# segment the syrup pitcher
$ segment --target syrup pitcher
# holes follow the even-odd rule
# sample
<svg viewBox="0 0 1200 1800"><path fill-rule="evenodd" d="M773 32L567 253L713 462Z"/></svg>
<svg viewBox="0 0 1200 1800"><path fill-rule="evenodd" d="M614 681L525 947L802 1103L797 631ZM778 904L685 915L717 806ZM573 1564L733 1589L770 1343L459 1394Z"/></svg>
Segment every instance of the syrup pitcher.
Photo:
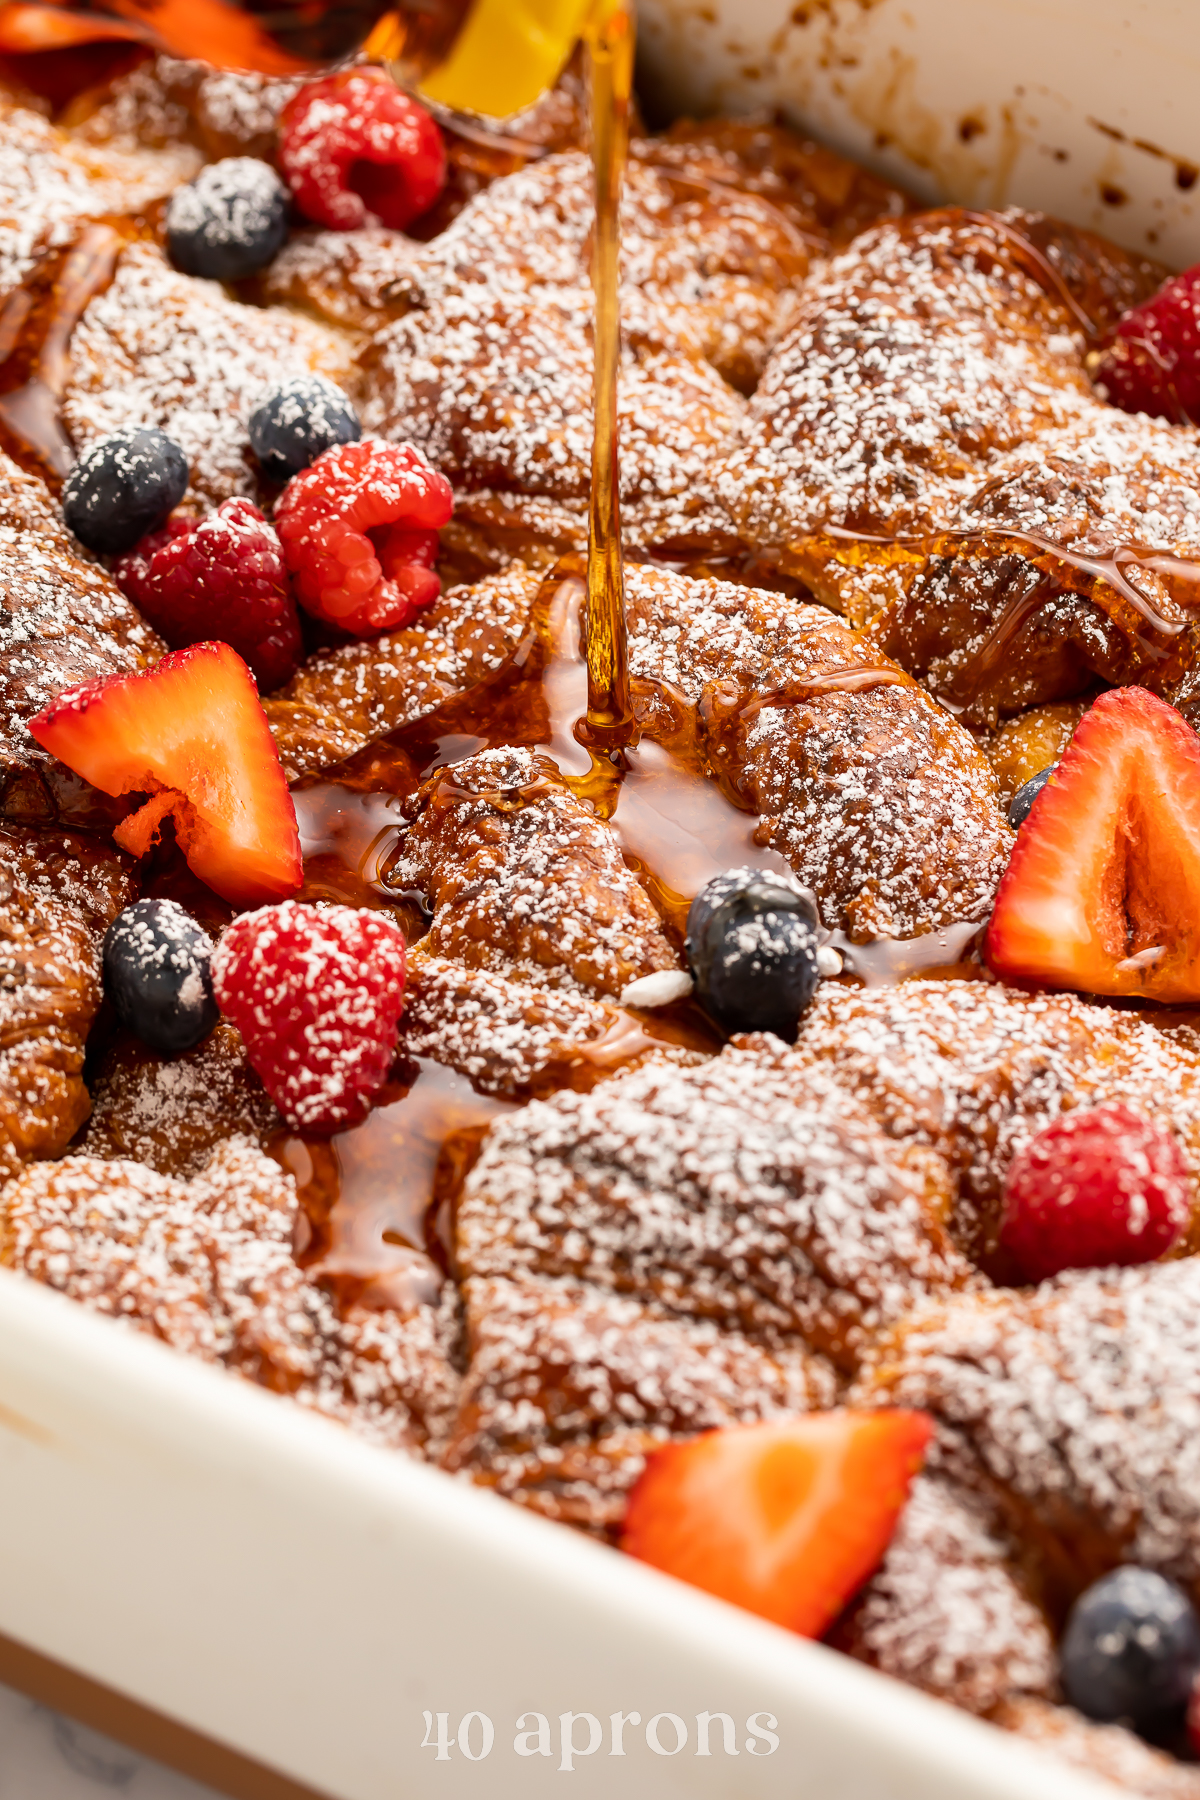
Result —
<svg viewBox="0 0 1200 1800"><path fill-rule="evenodd" d="M105 43L140 43L176 56L201 59L224 69L276 76L315 74L336 66L360 52L388 64L398 82L439 106L500 120L529 106L554 83L578 41L602 30L609 16L624 10L620 0L402 0L392 7L369 0L326 5L325 0L301 0L298 5L242 4L235 0L78 0L66 5L41 4L39 0L5 0L0 6L0 56L11 57Z"/></svg>

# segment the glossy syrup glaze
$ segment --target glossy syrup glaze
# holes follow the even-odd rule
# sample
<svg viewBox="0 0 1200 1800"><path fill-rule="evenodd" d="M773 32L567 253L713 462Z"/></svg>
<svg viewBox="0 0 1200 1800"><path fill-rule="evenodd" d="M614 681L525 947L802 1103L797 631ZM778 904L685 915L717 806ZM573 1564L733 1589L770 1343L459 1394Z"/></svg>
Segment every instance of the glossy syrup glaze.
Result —
<svg viewBox="0 0 1200 1800"><path fill-rule="evenodd" d="M69 349L71 335L89 302L111 284L121 250L142 233L144 222L123 219L86 223L76 240L64 249L43 253L29 279L11 291L0 308L0 444L15 460L57 488L69 472L75 455L62 423L62 401L70 372Z"/></svg>
<svg viewBox="0 0 1200 1800"><path fill-rule="evenodd" d="M490 1119L512 1109L511 1103L477 1094L465 1077L426 1059L404 1061L370 1116L357 1127L329 1138L282 1132L267 1147L276 1160L294 1176L309 1232L297 1248L300 1261L345 1304L405 1309L437 1298L449 1262L448 1206Z"/></svg>
<svg viewBox="0 0 1200 1800"><path fill-rule="evenodd" d="M305 858L305 897L389 909L416 945L431 921L425 897L399 884L405 832L415 812L455 804L464 797L455 768L483 749L519 745L539 750L539 770L533 781L491 797L500 810L519 808L559 783L589 803L616 833L625 862L640 876L675 943L682 945L690 901L715 874L739 866L786 873L785 858L761 842L761 822L733 782L709 763L691 706L664 684L635 677L631 683L634 740L608 758L593 754L587 725L588 671L582 632L587 592L583 557L567 557L541 584L527 636L500 674L326 775L293 789ZM306 1255L321 1276L371 1300L435 1281L438 1238L431 1225L499 1103L473 1093L466 1078L423 1062L361 1127L328 1140L288 1135L275 1151L297 1177L315 1232ZM585 1088L665 1043L713 1054L722 1040L694 1001L652 1011L614 1007L614 1023L601 1037L581 1042L547 1074L546 1088ZM909 940L855 944L842 932L830 934L849 982L877 988L916 976L980 974L971 953L981 927L969 922ZM910 682L895 666L879 664L821 676L799 688L729 697L728 716L800 704L812 694ZM667 717L675 724L668 743L639 734L645 721Z"/></svg>

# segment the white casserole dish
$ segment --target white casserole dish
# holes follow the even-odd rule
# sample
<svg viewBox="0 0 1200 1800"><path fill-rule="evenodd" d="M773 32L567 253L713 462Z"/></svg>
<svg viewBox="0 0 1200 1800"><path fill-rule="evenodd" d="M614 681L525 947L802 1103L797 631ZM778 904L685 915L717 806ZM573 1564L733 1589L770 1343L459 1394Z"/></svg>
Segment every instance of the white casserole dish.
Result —
<svg viewBox="0 0 1200 1800"><path fill-rule="evenodd" d="M579 1794L777 1800L1093 1800L1113 1792L1015 1739L449 1478L368 1445L288 1404L93 1316L49 1291L0 1271L0 1635L0 1677L51 1693L96 1723L248 1796L285 1792L266 1769L341 1800L477 1795L502 1800L555 1789L567 1772ZM1044 206L1178 264L1200 258L1200 119L1191 105L1200 77L1200 7L1188 0L658 0L642 0L646 71L670 111L777 106L836 145L932 197ZM137 1709L112 1704L36 1658L49 1658L265 1766L260 1770L172 1734ZM602 1736L595 1753L564 1760L559 1716L594 1714ZM537 1712L548 1719L553 1754L521 1756L513 1748L518 1717ZM676 1713L689 1731L680 1754L656 1754L646 1741L648 1720ZM734 1721L737 1759L724 1754L721 1724L711 1726L712 1755L697 1755L697 1715L709 1710ZM615 1711L641 1713L616 1759L608 1720ZM479 1717L462 1752L462 1718L485 1714L496 1734L488 1756ZM677 1734L665 1718L654 1731L666 1751ZM437 1757L438 1714L446 1717L446 1755ZM579 1746L594 1735L582 1717L571 1730Z"/></svg>
<svg viewBox="0 0 1200 1800"><path fill-rule="evenodd" d="M931 202L948 199L990 208L1014 204L1044 209L1181 268L1200 259L1200 12L1194 0L641 0L639 14L645 83L664 115L780 108L792 121Z"/></svg>
<svg viewBox="0 0 1200 1800"><path fill-rule="evenodd" d="M506 1799L557 1790L563 1777L560 1715L592 1713L604 1729L598 1752L575 1760L569 1792L602 1800L666 1800L1096 1800L1112 1791L969 1717L440 1473L358 1441L338 1427L106 1320L25 1279L0 1271L0 1629L36 1651L83 1672L337 1800ZM454 1746L421 1748L425 1714L448 1713L446 1737L458 1740L464 1714L485 1713L496 1730L491 1754L472 1762ZM521 1757L513 1749L517 1718L536 1710L551 1722L553 1755ZM689 1729L680 1755L654 1754L643 1727L658 1713L676 1713ZM736 1721L737 1758L725 1756L718 1725L708 1758L697 1754L696 1714L706 1710ZM640 1712L643 1729L626 1730L624 1759L611 1756L610 1714ZM776 1752L747 1754L746 1719L778 1737ZM477 1757L485 1741L479 1719L466 1734ZM655 1734L669 1752L677 1735L665 1720ZM580 1747L593 1735L582 1721L571 1732Z"/></svg>

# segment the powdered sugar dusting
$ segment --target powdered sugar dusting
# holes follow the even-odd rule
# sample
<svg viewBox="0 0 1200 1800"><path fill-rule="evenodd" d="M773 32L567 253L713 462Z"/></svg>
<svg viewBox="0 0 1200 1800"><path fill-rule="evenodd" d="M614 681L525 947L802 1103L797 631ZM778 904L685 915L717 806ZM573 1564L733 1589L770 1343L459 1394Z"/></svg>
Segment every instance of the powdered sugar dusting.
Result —
<svg viewBox="0 0 1200 1800"><path fill-rule="evenodd" d="M85 1040L101 1003L100 944L106 927L133 896L133 885L118 854L81 834L0 831L0 1180L8 1178L28 1159L60 1153L88 1114L90 1103L83 1079Z"/></svg>
<svg viewBox="0 0 1200 1800"><path fill-rule="evenodd" d="M232 1134L264 1146L283 1123L247 1061L239 1033L224 1019L197 1047L166 1061L133 1039L121 1039L105 1056L92 1082L93 1108L80 1148L91 1157L140 1162L162 1173L188 1178L198 1173L221 1143Z"/></svg>
<svg viewBox="0 0 1200 1800"><path fill-rule="evenodd" d="M464 1285L471 1350L459 1416L444 1458L445 1464L552 1518L600 1531L620 1525L628 1491L643 1469L646 1453L671 1436L825 1406L835 1392L831 1371L820 1359L794 1346L762 1347L735 1331L719 1331L709 1322L666 1316L661 1309L577 1283L526 1278L518 1281L469 1279Z"/></svg>
<svg viewBox="0 0 1200 1800"><path fill-rule="evenodd" d="M957 1192L956 1230L980 1252L994 1242L1003 1178L1013 1155L1067 1108L1114 1100L1176 1132L1195 1179L1200 1181L1200 1061L1191 1031L1161 1030L1151 1021L1068 994L1032 994L981 982L911 981L897 987L863 991L823 984L803 1023L794 1055L800 1062L824 1070L859 1097L893 1138L914 1140L937 1150L953 1173Z"/></svg>
<svg viewBox="0 0 1200 1800"><path fill-rule="evenodd" d="M536 585L523 565L519 564L472 587L451 588L407 630L313 654L288 684L264 702L289 780L339 761L388 732L424 716L452 695L480 683L499 669L514 654L528 626Z"/></svg>
<svg viewBox="0 0 1200 1800"><path fill-rule="evenodd" d="M1061 1535L1066 1553L1136 1562L1194 1583L1200 1575L1200 1262L1190 1259L1135 1268L1066 1273L1028 1293L996 1293L929 1308L875 1350L860 1396L878 1403L925 1406L967 1437L984 1469L1029 1508L1038 1508L1044 1532Z"/></svg>
<svg viewBox="0 0 1200 1800"><path fill-rule="evenodd" d="M388 878L401 888L417 888L428 896L434 919L424 945L431 954L453 958L470 967L500 971L545 989L564 988L614 1000L629 982L657 970L678 968L678 958L643 887L623 862L615 834L559 782L556 766L525 750L499 749L482 752L433 780L415 802L416 816Z"/></svg>
<svg viewBox="0 0 1200 1800"><path fill-rule="evenodd" d="M994 1723L1032 1739L1072 1765L1147 1800L1200 1800L1200 1769L1185 1765L1148 1745L1120 1726L1099 1724L1066 1707L1056 1706L1031 1696L1010 1700L993 1715Z"/></svg>
<svg viewBox="0 0 1200 1800"><path fill-rule="evenodd" d="M916 1478L895 1534L883 1560L853 1612L847 1635L850 1652L891 1674L983 1714L1015 1693L1055 1694L1056 1658L1048 1621L1023 1588L1012 1565L1011 1547L982 1500L942 1479L925 1475Z"/></svg>
<svg viewBox="0 0 1200 1800"><path fill-rule="evenodd" d="M0 769L6 777L0 805L10 815L53 818L64 771L36 745L24 723L65 688L91 678L139 668L160 653L162 645L100 566L85 558L65 528L45 486L0 454L0 592L5 600L0 615Z"/></svg>
<svg viewBox="0 0 1200 1800"><path fill-rule="evenodd" d="M255 487L247 427L248 416L264 385L316 371L344 386L348 358L345 344L330 330L281 309L254 309L229 300L219 285L179 274L149 245L134 245L122 255L112 285L89 304L71 339L72 373L63 401L63 420L78 451L120 427L157 425L184 449L190 464L192 497L213 504L234 494L253 494Z"/></svg>
<svg viewBox="0 0 1200 1800"><path fill-rule="evenodd" d="M418 1448L440 1427L453 1403L456 1383L446 1355L446 1324L431 1307L418 1307L409 1315L352 1311L340 1317L330 1298L303 1275L291 1252L297 1212L293 1180L251 1145L231 1138L189 1184L164 1176L134 1162L100 1162L83 1156L36 1168L6 1189L0 1202L0 1259L93 1308L261 1383L384 1442Z"/></svg>
<svg viewBox="0 0 1200 1800"><path fill-rule="evenodd" d="M913 936L951 921L984 917L1007 859L1011 840L990 767L969 735L830 612L771 593L717 581L697 581L642 565L626 573L631 672L684 695L703 715L708 755L759 814L762 840L781 852L819 899L825 923L863 937Z"/></svg>
<svg viewBox="0 0 1200 1800"><path fill-rule="evenodd" d="M192 167L189 156L154 155L75 143L37 113L16 105L0 93L0 295L6 294L28 276L38 253L64 247L74 239L83 220L135 214L169 193Z"/></svg>
<svg viewBox="0 0 1200 1800"><path fill-rule="evenodd" d="M568 1276L742 1330L790 1334L852 1366L867 1333L929 1294L972 1284L976 1278L941 1229L942 1176L937 1160L892 1146L847 1094L815 1073L798 1086L784 1046L762 1037L691 1069L655 1062L602 1083L589 1094L562 1093L493 1124L458 1211L459 1262L471 1274Z"/></svg>

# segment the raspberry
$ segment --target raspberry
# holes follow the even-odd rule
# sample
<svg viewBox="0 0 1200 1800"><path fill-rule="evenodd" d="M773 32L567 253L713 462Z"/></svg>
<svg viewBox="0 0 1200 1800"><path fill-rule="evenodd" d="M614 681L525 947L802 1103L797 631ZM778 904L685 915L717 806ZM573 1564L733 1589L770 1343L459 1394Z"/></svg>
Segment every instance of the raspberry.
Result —
<svg viewBox="0 0 1200 1800"><path fill-rule="evenodd" d="M1176 1243L1190 1221L1191 1201L1188 1168L1174 1136L1159 1130L1121 1104L1111 1103L1069 1112L1044 1130L1013 1158L1006 1178L1001 1243L1014 1254L1027 1278L1038 1281L1064 1269L1145 1263L1157 1259Z"/></svg>
<svg viewBox="0 0 1200 1800"><path fill-rule="evenodd" d="M117 561L113 572L119 586L154 628L176 649L215 639L228 643L250 666L262 692L281 685L294 672L303 654L299 623L278 538L257 507L244 498L232 498L202 520L174 516Z"/></svg>
<svg viewBox="0 0 1200 1800"><path fill-rule="evenodd" d="M296 1128L332 1132L361 1121L386 1078L395 1054L405 981L406 947L403 933L389 918L343 906L317 907L290 900L238 917L227 929L212 958L212 979L217 1004L242 1034L249 1059L282 1115Z"/></svg>
<svg viewBox="0 0 1200 1800"><path fill-rule="evenodd" d="M398 89L381 69L360 69L333 75L303 86L285 108L281 118L279 162L299 210L316 224L347 231L378 224L400 231L432 206L446 182L446 155L441 130L426 111Z"/></svg>
<svg viewBox="0 0 1200 1800"><path fill-rule="evenodd" d="M1200 422L1200 264L1167 281L1158 292L1123 316L1097 364L1094 377L1100 397L1129 412L1141 412L1186 424Z"/></svg>
<svg viewBox="0 0 1200 1800"><path fill-rule="evenodd" d="M439 595L441 583L433 569L438 547L437 528L448 522L453 508L453 493L448 481L413 446L367 439L330 448L288 483L277 504L274 521L300 602L311 614L357 636L404 627Z"/></svg>

